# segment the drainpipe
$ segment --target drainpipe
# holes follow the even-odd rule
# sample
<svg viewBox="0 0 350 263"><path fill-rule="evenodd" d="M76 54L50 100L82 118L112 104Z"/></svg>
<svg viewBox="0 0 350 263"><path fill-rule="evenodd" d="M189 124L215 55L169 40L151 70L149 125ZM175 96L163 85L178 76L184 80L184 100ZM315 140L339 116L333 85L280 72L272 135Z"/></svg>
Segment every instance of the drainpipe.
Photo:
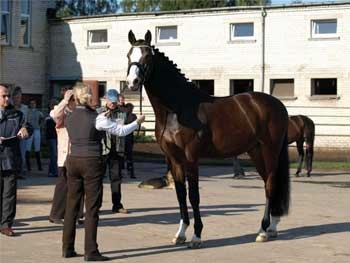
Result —
<svg viewBox="0 0 350 263"><path fill-rule="evenodd" d="M3 55L2 46L0 43L0 83L3 82Z"/></svg>
<svg viewBox="0 0 350 263"><path fill-rule="evenodd" d="M261 58L262 58L261 65L261 88L263 93L265 90L265 19L267 14L264 6L261 7L262 25L262 42L261 53L262 51Z"/></svg>

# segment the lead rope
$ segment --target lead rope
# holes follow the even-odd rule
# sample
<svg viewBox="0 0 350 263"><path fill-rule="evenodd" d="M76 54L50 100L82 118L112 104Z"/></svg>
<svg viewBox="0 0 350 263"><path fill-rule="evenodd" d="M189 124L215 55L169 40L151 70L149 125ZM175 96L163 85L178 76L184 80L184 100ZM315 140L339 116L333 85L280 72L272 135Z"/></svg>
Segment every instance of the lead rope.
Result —
<svg viewBox="0 0 350 263"><path fill-rule="evenodd" d="M140 114L142 114L142 84L140 88L139 100L140 110ZM137 137L139 137L140 132L141 128L141 124L140 123L137 133Z"/></svg>
<svg viewBox="0 0 350 263"><path fill-rule="evenodd" d="M164 149L162 147L162 139L166 128L167 122L168 112L166 109L166 114L164 123L163 127L164 127L161 134L159 144L160 147L163 152L164 153L165 153Z"/></svg>

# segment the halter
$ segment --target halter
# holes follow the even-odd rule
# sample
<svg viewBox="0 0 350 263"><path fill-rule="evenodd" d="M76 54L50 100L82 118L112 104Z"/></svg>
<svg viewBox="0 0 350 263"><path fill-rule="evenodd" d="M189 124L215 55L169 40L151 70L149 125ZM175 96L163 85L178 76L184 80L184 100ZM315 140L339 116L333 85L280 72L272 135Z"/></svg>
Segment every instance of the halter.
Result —
<svg viewBox="0 0 350 263"><path fill-rule="evenodd" d="M131 62L128 67L127 71L127 75L129 75L130 70L131 66L135 66L139 69L140 73L140 74L143 78L145 77L144 73L145 75L146 67L148 66L144 65L143 65L139 62ZM151 46L145 45L139 45L137 46L132 46L132 48L150 48L153 56L154 52Z"/></svg>
<svg viewBox="0 0 350 263"><path fill-rule="evenodd" d="M127 71L127 75L129 75L130 70L131 66L135 66L139 69L140 73L141 76L144 77L144 75L146 67L140 63L138 62L131 62L128 67Z"/></svg>
<svg viewBox="0 0 350 263"><path fill-rule="evenodd" d="M139 62L131 62L128 67L127 71L127 75L129 75L130 69L132 65L136 66L139 70L142 77L144 83L145 77L146 65L143 65ZM142 84L139 89L140 91L139 97L140 107L140 114L142 114ZM137 46L132 46L132 48L136 47L139 48L150 48L152 53L152 55L154 55L154 51L153 50L150 46L146 45L139 45ZM141 127L141 125L140 124L138 131L137 130L137 135L139 135Z"/></svg>

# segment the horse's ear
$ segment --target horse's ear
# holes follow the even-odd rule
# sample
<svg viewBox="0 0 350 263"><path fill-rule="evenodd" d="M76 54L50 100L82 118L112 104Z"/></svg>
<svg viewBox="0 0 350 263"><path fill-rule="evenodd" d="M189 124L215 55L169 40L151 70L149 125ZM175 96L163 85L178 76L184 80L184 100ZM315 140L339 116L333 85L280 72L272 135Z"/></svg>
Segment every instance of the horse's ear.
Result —
<svg viewBox="0 0 350 263"><path fill-rule="evenodd" d="M133 45L136 41L136 39L134 34L131 29L128 34L128 38L131 45Z"/></svg>
<svg viewBox="0 0 350 263"><path fill-rule="evenodd" d="M145 35L145 41L149 44L147 45L151 45L152 36L150 31L148 29Z"/></svg>

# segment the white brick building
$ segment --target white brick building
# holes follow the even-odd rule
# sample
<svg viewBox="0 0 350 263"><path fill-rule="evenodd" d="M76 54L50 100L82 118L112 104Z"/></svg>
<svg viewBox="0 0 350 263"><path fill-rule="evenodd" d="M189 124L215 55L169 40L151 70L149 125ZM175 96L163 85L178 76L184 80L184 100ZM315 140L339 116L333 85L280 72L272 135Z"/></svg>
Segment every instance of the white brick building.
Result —
<svg viewBox="0 0 350 263"><path fill-rule="evenodd" d="M23 99L27 101L31 98L36 98L40 106L46 98L42 96L47 94L47 90L48 42L48 25L46 16L47 8L55 7L55 0L41 1L25 1L1 0L1 6L0 8L1 16L0 63L0 83L12 86L21 86L24 93Z"/></svg>
<svg viewBox="0 0 350 263"><path fill-rule="evenodd" d="M314 4L267 7L263 10L259 7L232 8L156 13L123 14L87 17L68 18L61 20L50 20L48 43L43 36L34 42L39 46L31 51L40 53L36 60L33 53L31 58L20 63L14 58L25 51L19 48L3 47L1 59L14 60L21 70L2 70L1 81L14 82L27 86L32 93L41 92L47 95L58 95L59 86L70 85L75 79L82 79L89 82L95 89L100 86L100 96L106 88L122 88L126 76L127 62L126 55L130 47L127 39L128 31L132 29L137 38L143 38L146 31L151 30L153 37L152 43L174 61L186 76L197 83L201 88L219 97L248 90L261 91L272 94L280 98L287 107L290 115L301 114L308 115L316 124L316 147L350 147L350 3L336 4ZM149 114L148 120L152 119L152 110L144 93L143 111ZM127 96L134 101L136 113L139 109L137 94ZM147 128L152 129L154 123L146 123ZM45 46L49 43L49 53ZM9 53L13 48L14 56ZM47 60L42 59L48 54ZM42 1L32 1L36 4Z"/></svg>

